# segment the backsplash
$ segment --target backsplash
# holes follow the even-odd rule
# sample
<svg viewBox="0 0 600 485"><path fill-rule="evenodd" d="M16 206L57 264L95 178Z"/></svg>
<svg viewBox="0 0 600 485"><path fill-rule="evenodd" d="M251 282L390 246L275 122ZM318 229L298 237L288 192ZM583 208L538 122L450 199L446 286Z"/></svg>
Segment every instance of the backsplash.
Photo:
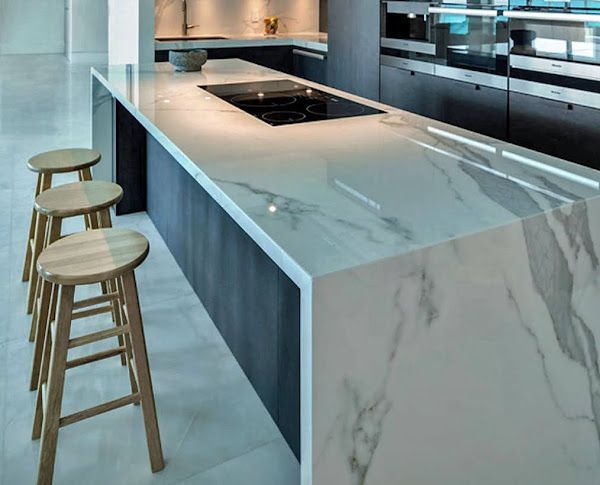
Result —
<svg viewBox="0 0 600 485"><path fill-rule="evenodd" d="M188 0L188 22L199 26L190 30L190 35L223 35L260 34L263 30L263 17L276 15L280 18L279 33L296 32L317 32L319 28L319 0ZM180 33L182 21L181 0L156 0L155 7L155 27L157 36L176 35Z"/></svg>

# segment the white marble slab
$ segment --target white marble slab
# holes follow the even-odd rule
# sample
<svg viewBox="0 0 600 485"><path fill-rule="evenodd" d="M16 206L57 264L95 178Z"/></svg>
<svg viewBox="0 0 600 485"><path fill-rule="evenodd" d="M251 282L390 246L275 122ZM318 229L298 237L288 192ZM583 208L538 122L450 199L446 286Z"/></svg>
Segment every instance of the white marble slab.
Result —
<svg viewBox="0 0 600 485"><path fill-rule="evenodd" d="M598 364L600 273L600 202L597 198L399 257L319 278L313 287L312 366L312 484L507 485L592 485L600 478L600 375ZM520 201L536 202L522 190ZM492 185L482 189L495 199Z"/></svg>
<svg viewBox="0 0 600 485"><path fill-rule="evenodd" d="M266 46L290 46L304 48L314 50L321 52L327 52L328 48L327 41L327 34L321 33L297 33L295 34L280 34L273 36L267 36L260 34L230 36L225 39L201 39L179 40L175 41L171 40L161 40L161 37L157 37L155 44L155 50L159 51L168 50L180 50L202 48L206 49L215 48L263 47Z"/></svg>
<svg viewBox="0 0 600 485"><path fill-rule="evenodd" d="M301 484L310 485L446 484L451 485L591 485L600 477L600 377L597 341L600 337L600 207L599 172L326 88L332 92L386 110L385 114L273 128L202 90L197 85L287 78L291 77L238 60L210 61L201 74L174 74L168 65L97 70L93 73L301 288Z"/></svg>
<svg viewBox="0 0 600 485"><path fill-rule="evenodd" d="M294 264L307 276L314 277L396 255L510 223L586 197L598 195L600 173L573 164L327 88L331 92L384 109L386 114L273 127L200 89L200 85L289 78L293 77L239 60L210 60L201 73L176 73L165 63L128 70L119 65L93 72L109 89L214 197L270 255L283 254L284 270ZM278 207L275 212L268 211L271 205ZM490 197L489 186L497 198ZM535 202L523 199L523 193Z"/></svg>

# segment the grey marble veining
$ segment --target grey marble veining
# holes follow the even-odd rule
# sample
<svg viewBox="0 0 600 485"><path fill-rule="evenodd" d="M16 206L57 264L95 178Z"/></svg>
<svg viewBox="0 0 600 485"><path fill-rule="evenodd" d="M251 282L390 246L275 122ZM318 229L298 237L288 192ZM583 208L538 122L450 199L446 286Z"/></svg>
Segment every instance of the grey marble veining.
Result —
<svg viewBox="0 0 600 485"><path fill-rule="evenodd" d="M277 127L270 126L199 89L196 85L287 78L284 74L238 60L209 61L201 74L175 74L167 64L135 68L129 77L122 66L94 72L123 104L128 106L152 134L170 149L183 166L223 205L227 205L250 235L276 251L281 250L310 278L400 254L520 220L566 204L600 194L600 175L592 170L392 108L345 95L384 110L386 114Z"/></svg>
<svg viewBox="0 0 600 485"><path fill-rule="evenodd" d="M94 73L301 288L301 484L310 485L446 484L451 485L592 485L600 475L600 377L598 356L600 300L600 221L599 174L595 171L368 101L387 112L381 115L273 128L196 88L200 84L276 79L288 76L240 61L214 61L198 76L175 75L164 65L136 68L128 76L120 66Z"/></svg>
<svg viewBox="0 0 600 485"><path fill-rule="evenodd" d="M313 483L362 484L396 483L497 484L597 484L600 467L600 444L598 404L599 275L597 253L600 248L599 199L595 199L552 210L518 222L389 260L318 278L313 289L313 319L328 324L313 326L313 390Z"/></svg>

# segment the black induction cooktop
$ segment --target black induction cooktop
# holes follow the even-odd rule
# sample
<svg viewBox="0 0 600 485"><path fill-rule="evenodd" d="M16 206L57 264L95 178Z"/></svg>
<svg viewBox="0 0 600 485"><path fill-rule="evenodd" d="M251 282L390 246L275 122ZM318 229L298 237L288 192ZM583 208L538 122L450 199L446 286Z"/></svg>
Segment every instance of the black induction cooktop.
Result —
<svg viewBox="0 0 600 485"><path fill-rule="evenodd" d="M224 100L251 115L272 126L277 126L377 114L384 113L383 111L319 90L291 80L268 81L201 86L199 87Z"/></svg>

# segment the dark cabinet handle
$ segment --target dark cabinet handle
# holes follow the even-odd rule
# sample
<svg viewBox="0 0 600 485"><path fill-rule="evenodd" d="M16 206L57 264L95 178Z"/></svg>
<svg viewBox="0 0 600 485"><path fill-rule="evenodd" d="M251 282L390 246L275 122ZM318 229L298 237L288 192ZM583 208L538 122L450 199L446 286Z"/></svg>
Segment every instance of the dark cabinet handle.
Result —
<svg viewBox="0 0 600 485"><path fill-rule="evenodd" d="M308 51L301 50L297 49L293 49L292 52L294 55L298 55L315 59L320 60L322 61L326 59L325 55L320 54Z"/></svg>

